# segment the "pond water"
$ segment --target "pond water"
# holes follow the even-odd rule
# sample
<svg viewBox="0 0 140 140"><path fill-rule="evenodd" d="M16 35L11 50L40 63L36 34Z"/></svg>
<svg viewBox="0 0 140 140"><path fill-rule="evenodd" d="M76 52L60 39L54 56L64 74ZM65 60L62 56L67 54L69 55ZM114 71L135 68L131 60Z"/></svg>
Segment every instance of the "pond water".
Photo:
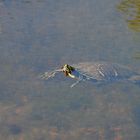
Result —
<svg viewBox="0 0 140 140"><path fill-rule="evenodd" d="M3 140L88 140L140 140L140 86L125 82L114 83L105 85L101 87L96 86L92 83L86 82L79 84L73 88L69 88L73 80L60 75L54 79L45 81L37 77L41 73L59 67L66 63L75 63L87 61L104 61L116 63L128 66L134 70L140 73L140 0L106 0L102 1L92 0L81 0L77 1L73 0L11 0L0 0L0 62L1 66L0 73L0 139Z"/></svg>

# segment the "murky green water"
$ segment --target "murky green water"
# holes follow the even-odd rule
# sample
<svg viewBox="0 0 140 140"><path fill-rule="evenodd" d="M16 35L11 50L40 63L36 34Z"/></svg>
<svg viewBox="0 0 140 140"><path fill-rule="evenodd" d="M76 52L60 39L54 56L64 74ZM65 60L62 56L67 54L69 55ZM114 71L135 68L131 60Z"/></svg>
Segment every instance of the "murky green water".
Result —
<svg viewBox="0 0 140 140"><path fill-rule="evenodd" d="M140 86L124 82L105 85L101 87L97 87L92 83L85 82L80 84L73 88L70 88L70 84L74 81L61 75L52 80L44 81L38 78L39 74L45 71L53 69L67 63L75 63L87 61L107 61L122 64L130 67L140 73L140 61L139 57L140 47L140 25L139 16L140 0L131 1L109 0L100 1L94 0L82 0L78 1L72 0L24 0L20 1L16 0L0 0L0 62L1 66L0 71L0 139L3 140L88 140L140 140Z"/></svg>

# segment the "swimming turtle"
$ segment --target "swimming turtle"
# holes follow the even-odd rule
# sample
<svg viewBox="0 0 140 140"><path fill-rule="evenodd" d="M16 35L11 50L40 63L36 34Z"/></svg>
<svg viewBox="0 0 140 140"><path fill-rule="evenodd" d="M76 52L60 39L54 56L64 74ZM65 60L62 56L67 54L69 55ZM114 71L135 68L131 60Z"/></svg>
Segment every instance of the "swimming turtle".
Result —
<svg viewBox="0 0 140 140"><path fill-rule="evenodd" d="M65 64L59 69L57 69L53 71L44 73L41 77L45 79L46 79L56 76L54 75L60 72L63 72L65 76L78 80L73 84L71 86L71 87L75 86L78 83L82 81L91 81L94 83L103 83L112 82L120 80L129 81L135 83L139 83L140 85L140 74L131 70L130 68L117 64L113 63L103 62L82 62L84 63L72 64L74 65Z"/></svg>

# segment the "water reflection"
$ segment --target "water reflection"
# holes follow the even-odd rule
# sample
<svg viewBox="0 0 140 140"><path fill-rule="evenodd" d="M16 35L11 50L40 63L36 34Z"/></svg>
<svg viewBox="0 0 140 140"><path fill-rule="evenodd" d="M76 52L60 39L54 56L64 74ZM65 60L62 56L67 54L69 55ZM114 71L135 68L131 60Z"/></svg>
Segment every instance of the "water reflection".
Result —
<svg viewBox="0 0 140 140"><path fill-rule="evenodd" d="M124 0L118 5L118 9L123 12L125 16L124 17L127 23L128 23L128 27L133 30L136 31L140 32L140 0Z"/></svg>

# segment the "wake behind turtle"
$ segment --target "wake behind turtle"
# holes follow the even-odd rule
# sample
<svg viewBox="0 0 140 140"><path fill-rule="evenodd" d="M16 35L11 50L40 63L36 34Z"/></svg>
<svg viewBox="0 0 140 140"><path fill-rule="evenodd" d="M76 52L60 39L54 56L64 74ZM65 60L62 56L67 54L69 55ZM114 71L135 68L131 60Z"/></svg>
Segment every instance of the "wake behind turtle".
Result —
<svg viewBox="0 0 140 140"><path fill-rule="evenodd" d="M60 69L58 69L48 72L46 72L40 77L44 79L48 79L54 77L55 77L55 75L61 72L63 72L65 76L75 79L76 79L76 81L75 83L71 85L71 87L75 86L77 84L82 81L90 81L97 84L113 82L121 80L122 81L128 81L134 83L139 83L140 85L140 74L131 70L130 68L117 64L105 62L85 62L76 64L71 65L67 64L63 65Z"/></svg>

